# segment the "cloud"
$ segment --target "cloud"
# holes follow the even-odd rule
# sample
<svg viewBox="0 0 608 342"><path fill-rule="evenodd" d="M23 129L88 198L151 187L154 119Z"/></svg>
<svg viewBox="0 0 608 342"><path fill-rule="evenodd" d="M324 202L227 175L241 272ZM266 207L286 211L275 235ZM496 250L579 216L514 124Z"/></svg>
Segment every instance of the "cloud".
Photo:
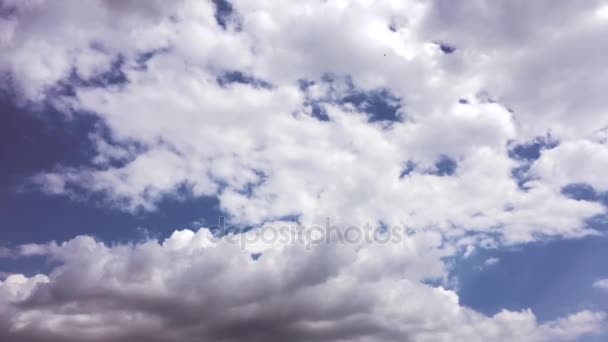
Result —
<svg viewBox="0 0 608 342"><path fill-rule="evenodd" d="M449 341L466 339L473 341L545 341L570 340L586 333L599 332L605 320L604 313L584 311L540 325L531 311L502 311L491 318L459 305L457 293L439 287L432 287L416 281L437 273L438 260L419 254L420 238L412 238L403 245L391 247L391 254L370 244L341 244L319 245L306 251L302 245L290 244L267 250L255 261L246 250L226 240L214 239L208 229L176 231L161 243L152 240L136 244L108 246L85 235L60 244L30 246L26 249L44 255L60 263L48 276L38 275L31 278L12 274L0 286L0 335L4 341L106 341L110 339L114 341L198 341L203 340L236 341L246 338L257 341L281 340L428 341ZM383 253L383 265L374 262Z"/></svg>
<svg viewBox="0 0 608 342"><path fill-rule="evenodd" d="M449 37L432 18L442 4L424 5L413 3L343 4L332 2L289 6L233 1L230 18L238 18L238 25L217 25L214 4L182 2L141 6L101 2L79 5L77 18L71 9L59 18L54 15L64 4L41 2L18 6L4 21L16 27L5 41L7 54L1 65L15 80L24 98L48 101L78 116L80 112L95 113L107 124L110 137L92 136L97 149L93 167L49 171L32 178L43 190L79 198L86 192L102 193L110 206L128 211L153 210L164 196L218 196L222 210L236 223L257 224L295 214L310 224L325 216L352 222L389 222L423 229L450 230L455 240L471 229L499 237L497 243L520 243L546 236L579 237L595 233L584 226L585 220L606 210L598 203L580 203L555 192L559 184L581 178L594 185L602 182L583 175L548 173L546 160L572 146L595 145L592 160L600 166L605 147L590 130L560 135L552 125L562 119L540 120L509 108L518 103L504 102L488 77L496 71L492 65L503 60L499 54L481 66L477 60L496 44L502 49L512 48L511 40L480 42L455 29L461 36ZM528 137L531 125L546 124L543 129L564 140L557 149L542 150L542 155L529 169L525 192L511 173L524 162L510 156L508 144ZM127 82L97 86L73 82L74 77L92 79L118 68ZM398 120L373 119L379 107L398 108ZM15 65L22 54L34 59L57 57L58 62L32 60L22 69ZM48 6L47 20L55 21L51 33L37 25ZM459 46L452 54L444 55L435 41ZM75 34L70 25L79 25L79 35L56 43L55 36ZM523 26L534 32L551 21ZM39 55L40 44L50 44L51 53ZM406 177L401 177L404 165L415 165ZM56 90L68 84L72 92L66 95ZM389 104L380 105L377 94L384 94ZM110 16L117 16L117 25L107 25ZM450 161L449 167L437 171L442 161ZM581 6L581 17L589 9ZM282 35L289 29L293 36Z"/></svg>
<svg viewBox="0 0 608 342"><path fill-rule="evenodd" d="M257 226L294 216L306 226L322 225L327 217L341 227L365 224L406 227L406 248L367 246L358 251L352 246L318 246L307 252L303 246L261 245L247 252L209 239L205 232L180 231L162 243L107 246L83 236L65 243L21 246L22 255L46 255L64 262L49 275L31 278L12 276L3 283L4 335L14 340L64 340L110 336L117 340L238 340L247 334L258 340L530 340L568 339L597 330L604 314L586 311L539 325L530 311L500 313L489 318L459 305L455 292L422 284L421 280L446 277L444 260L463 252L466 258L478 248L492 248L552 238L573 238L600 234L586 225L587 219L607 212L601 203L573 199L561 191L566 184L585 183L602 192L608 187L600 172L608 163L605 66L607 21L599 15L600 1L555 4L546 1L509 3L445 1L325 1L286 3L261 1L102 1L36 1L4 1L0 10L0 71L3 87L24 106L51 105L67 115L95 115L104 124L103 133L93 131L90 138L96 149L88 166L58 166L30 178L42 191L86 201L92 195L115 209L134 213L157 210L162 198L215 196L231 224Z"/></svg>
<svg viewBox="0 0 608 342"><path fill-rule="evenodd" d="M576 142L567 142L551 150L545 152L532 166L530 173L552 183L551 185L555 187L562 187L570 183L586 183L601 191L608 191L608 182L596 171L608 166L608 151L603 143L588 141L578 141Z"/></svg>
<svg viewBox="0 0 608 342"><path fill-rule="evenodd" d="M484 265L487 266L491 266L497 264L500 260L501 259L494 257L490 257L492 258L489 258L484 261Z"/></svg>
<svg viewBox="0 0 608 342"><path fill-rule="evenodd" d="M602 291L608 292L608 279L602 279L595 281L592 285L593 287Z"/></svg>
<svg viewBox="0 0 608 342"><path fill-rule="evenodd" d="M465 250L463 254L463 256L466 260L468 258L475 253L475 246L471 245L466 245Z"/></svg>

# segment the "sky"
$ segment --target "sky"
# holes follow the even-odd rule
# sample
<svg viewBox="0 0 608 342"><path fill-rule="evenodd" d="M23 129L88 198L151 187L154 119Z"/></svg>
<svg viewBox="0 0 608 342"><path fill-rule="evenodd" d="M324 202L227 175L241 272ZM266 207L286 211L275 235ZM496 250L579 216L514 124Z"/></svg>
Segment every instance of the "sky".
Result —
<svg viewBox="0 0 608 342"><path fill-rule="evenodd" d="M581 1L339 0L285 2L256 0L173 1L99 0L0 0L0 341L286 341L608 341L608 156L608 65L608 1Z"/></svg>

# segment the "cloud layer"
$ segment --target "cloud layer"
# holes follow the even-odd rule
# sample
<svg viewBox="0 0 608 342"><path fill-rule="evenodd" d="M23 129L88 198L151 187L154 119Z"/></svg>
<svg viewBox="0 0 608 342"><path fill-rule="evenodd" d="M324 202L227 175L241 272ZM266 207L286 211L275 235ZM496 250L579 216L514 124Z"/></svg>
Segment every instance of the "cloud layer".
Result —
<svg viewBox="0 0 608 342"><path fill-rule="evenodd" d="M399 245L392 244L388 246L323 244L306 250L302 245L286 245L267 250L256 260L237 245L213 238L207 229L202 229L195 233L187 230L177 232L161 243L151 241L134 245L107 246L84 235L62 244L28 245L21 247L21 254L48 256L62 264L49 276L39 275L31 278L15 275L8 277L0 286L4 330L0 330L3 340L18 341L144 341L238 341L244 339L258 341L290 340L299 341L319 340L338 341L449 341L460 340L483 341L551 341L571 339L585 333L599 331L606 314L584 311L540 325L530 311L503 311L492 317L487 317L459 305L457 294L446 289L422 284L418 280L441 273L441 264L417 248L425 246L432 248L437 241L412 238Z"/></svg>
<svg viewBox="0 0 608 342"><path fill-rule="evenodd" d="M3 87L26 106L51 106L68 116L93 115L104 124L89 136L97 151L86 167L58 167L33 176L30 181L48 193L68 195L78 201L99 194L111 208L132 212L158 210L157 204L166 196L191 197L215 196L232 224L256 226L291 217L307 225L322 224L328 216L338 225L398 225L407 228L408 238L400 245L322 245L308 250L298 245L275 245L244 251L230 244L209 240L208 230L177 232L165 242L107 246L83 236L61 244L23 246L23 255L42 254L60 263L51 274L32 277L10 276L0 285L1 333L11 340L108 340L227 340L349 340L442 341L461 340L530 341L572 339L583 333L599 331L605 314L583 311L539 325L530 311L502 312L489 318L459 305L455 292L424 284L425 279L446 279L445 258L474 253L475 247L497 247L553 238L572 238L601 233L588 227L587 220L606 214L604 204L564 195L564 186L583 183L598 191L608 191L608 184L600 172L608 166L605 57L608 23L606 2L512 1L501 5L488 1L307 1L288 4L268 1L50 1L3 1L0 5L0 71ZM256 261L249 253L264 252Z"/></svg>

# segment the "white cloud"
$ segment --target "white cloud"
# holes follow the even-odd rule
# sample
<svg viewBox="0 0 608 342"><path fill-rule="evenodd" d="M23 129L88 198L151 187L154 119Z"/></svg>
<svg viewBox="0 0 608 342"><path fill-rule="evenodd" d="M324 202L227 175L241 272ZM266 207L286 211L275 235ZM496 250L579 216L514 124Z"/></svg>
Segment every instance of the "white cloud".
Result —
<svg viewBox="0 0 608 342"><path fill-rule="evenodd" d="M339 2L315 3L287 6L246 1L233 3L238 14L240 30L224 30L214 23L212 3L174 3L166 8L129 6L119 7L100 2L100 14L83 4L78 18L58 21L52 29L71 35L70 25L80 25L78 36L53 45L53 55L62 56L86 78L102 68L79 65L80 56L103 53L112 58L123 56L122 70L131 82L118 88L76 87L76 98L51 98L59 106L98 113L112 132L111 142L94 135L98 150L95 169L63 169L36 177L42 188L54 193L86 190L103 193L116 207L131 211L155 209L162 196L171 196L186 185L193 196L218 195L222 209L236 222L256 224L289 215L299 215L309 223L326 216L359 224L366 221L405 224L415 229L437 229L456 238L468 230L497 233L506 244L530 241L542 236L578 237L593 233L584 227L584 219L605 211L599 204L566 199L555 187L555 182L580 178L595 181L592 167L585 177L577 170L559 177L543 170L544 160L561 149L546 151L529 173L540 177L527 193L518 189L510 170L520 165L507 156L507 142L528 137L531 124L545 123L544 130L553 130L554 119L540 120L506 109L514 104L489 103L474 94L485 92L497 97L487 77L494 71L484 67L503 58L493 53L489 62L480 65L477 59L487 54L488 46L435 32L430 23L436 7L407 2L400 6L390 2L348 4ZM330 98L334 101L350 93L344 78L347 74L361 91L384 87L402 99L404 120L388 127L368 123L365 114L326 103L331 122L321 122L310 116L304 100ZM24 95L36 99L49 87L67 76L68 70L45 62L46 74L58 74L39 85L20 73L34 73L34 68L15 69L16 54L39 58L27 44L17 44L24 31L31 31L22 41L35 43L54 40L36 25L44 6L61 7L43 2L17 11L15 37L8 39L6 66L24 89ZM225 70L240 70L273 84L271 89L235 84L223 88L215 80ZM457 161L456 175L444 178L425 174L443 154ZM600 167L604 144L588 141L587 131L579 135L563 134L564 146L595 144L593 159ZM435 39L453 42L458 49L450 56L428 46ZM166 49L152 58L144 71L136 62L139 53ZM113 33L112 27L103 24L110 14L119 16L119 29L129 28L128 34ZM414 173L400 180L399 175L408 161L418 165ZM298 89L298 79L316 81L307 95ZM330 87L320 79L325 72L337 75ZM128 163L116 168L106 162L118 158ZM143 152L128 147L131 142L144 146ZM524 26L535 32L543 22ZM503 50L513 46L505 37ZM390 22L398 27L395 32L388 29ZM457 103L465 97L469 104Z"/></svg>
<svg viewBox="0 0 608 342"><path fill-rule="evenodd" d="M608 149L605 144L589 141L578 141L574 142L565 142L553 149L544 152L539 160L535 162L529 173L544 179L558 190L569 183L587 183L595 188L599 191L608 191L608 181L598 171L608 167Z"/></svg>
<svg viewBox="0 0 608 342"><path fill-rule="evenodd" d="M606 86L606 68L602 67L602 53L606 52L608 45L602 38L608 31L608 22L596 16L595 12L606 4L603 0L594 0L583 3L565 2L556 5L553 1L517 2L495 4L490 1L480 1L472 4L440 0L434 2L424 25L426 36L449 42L462 49L462 57L469 66L474 63L474 68L464 68L465 72L474 73L480 78L485 89L496 99L515 111L520 123L520 133L528 137L544 135L548 131L561 137L573 139L589 136L593 132L607 126L605 111L607 101L601 92Z"/></svg>
<svg viewBox="0 0 608 342"><path fill-rule="evenodd" d="M476 250L475 246L471 245L466 245L465 250L463 256L465 259L470 257L475 251Z"/></svg>

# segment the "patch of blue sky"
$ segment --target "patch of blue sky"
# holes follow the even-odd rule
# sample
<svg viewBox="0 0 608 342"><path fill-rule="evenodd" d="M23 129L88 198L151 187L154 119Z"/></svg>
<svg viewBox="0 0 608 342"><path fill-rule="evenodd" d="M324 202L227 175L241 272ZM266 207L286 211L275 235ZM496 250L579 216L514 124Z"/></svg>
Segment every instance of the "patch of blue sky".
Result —
<svg viewBox="0 0 608 342"><path fill-rule="evenodd" d="M585 309L607 311L608 307L608 295L591 286L597 279L608 278L608 269L605 262L608 257L608 237L591 236L579 239L562 239L531 243L512 248L496 249L478 249L468 258L459 258L453 263L452 275L458 279L460 300L462 304L488 315L497 314L501 309L516 310L531 308L541 323L558 317ZM499 262L492 265L483 265L489 258L498 258Z"/></svg>

